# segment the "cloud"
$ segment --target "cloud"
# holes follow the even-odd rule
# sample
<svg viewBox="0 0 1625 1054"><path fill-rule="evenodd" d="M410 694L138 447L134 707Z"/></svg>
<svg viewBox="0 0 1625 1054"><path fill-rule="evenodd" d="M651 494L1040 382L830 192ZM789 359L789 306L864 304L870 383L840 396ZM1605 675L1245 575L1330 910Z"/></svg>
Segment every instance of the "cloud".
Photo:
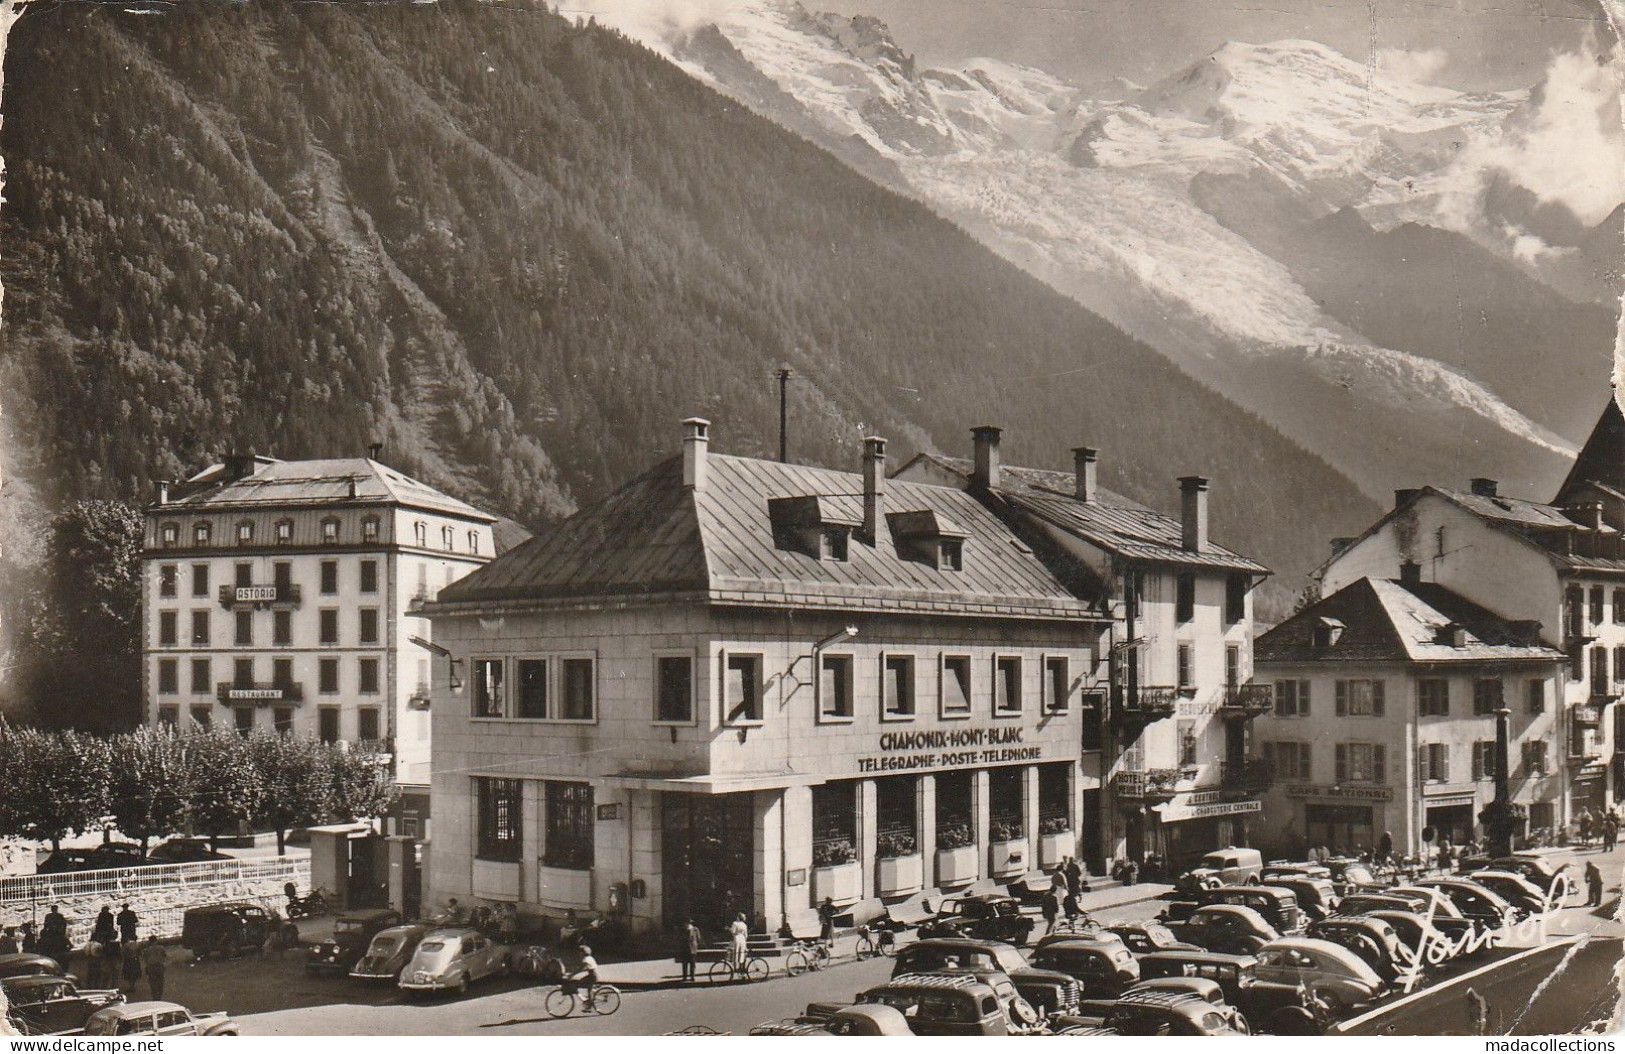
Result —
<svg viewBox="0 0 1625 1054"><path fill-rule="evenodd" d="M632 37L657 48L709 23L722 20L736 3L729 0L562 0L558 11L568 17L595 17L599 22L618 29Z"/></svg>
<svg viewBox="0 0 1625 1054"><path fill-rule="evenodd" d="M1421 84L1431 83L1450 62L1450 55L1442 46L1424 49L1388 48L1378 50L1375 55L1377 66L1400 79Z"/></svg>

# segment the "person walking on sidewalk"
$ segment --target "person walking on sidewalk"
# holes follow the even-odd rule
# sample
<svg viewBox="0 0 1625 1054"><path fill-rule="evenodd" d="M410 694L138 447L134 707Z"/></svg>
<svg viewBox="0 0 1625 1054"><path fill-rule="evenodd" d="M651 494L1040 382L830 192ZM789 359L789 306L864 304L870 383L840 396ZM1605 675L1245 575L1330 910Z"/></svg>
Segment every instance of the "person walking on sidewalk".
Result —
<svg viewBox="0 0 1625 1054"><path fill-rule="evenodd" d="M835 920L837 913L837 909L831 897L826 897L817 909L821 925L821 931L820 938L826 946L833 947L835 932Z"/></svg>
<svg viewBox="0 0 1625 1054"><path fill-rule="evenodd" d="M1617 847L1619 828L1619 820L1611 810L1604 818L1602 822L1604 847L1607 851L1612 851Z"/></svg>
<svg viewBox="0 0 1625 1054"><path fill-rule="evenodd" d="M1046 923L1045 935L1053 934L1057 926L1061 908L1060 884L1052 884L1051 888L1045 892L1041 902L1042 915Z"/></svg>
<svg viewBox="0 0 1625 1054"><path fill-rule="evenodd" d="M1068 857L1065 865L1065 869L1070 889L1075 893L1083 893L1083 869L1079 861L1074 857Z"/></svg>
<svg viewBox="0 0 1625 1054"><path fill-rule="evenodd" d="M148 940L140 947L140 963L144 969L152 999L161 1000L164 994L167 959L167 951L154 934L149 934Z"/></svg>
<svg viewBox="0 0 1625 1054"><path fill-rule="evenodd" d="M696 978L696 965L700 944L700 934L692 919L688 919L678 933L676 945L676 959L680 965L684 982L694 982Z"/></svg>
<svg viewBox="0 0 1625 1054"><path fill-rule="evenodd" d="M1584 876L1588 889L1588 900L1585 906L1600 906L1602 901L1603 885L1603 877L1594 860L1587 862L1584 872Z"/></svg>

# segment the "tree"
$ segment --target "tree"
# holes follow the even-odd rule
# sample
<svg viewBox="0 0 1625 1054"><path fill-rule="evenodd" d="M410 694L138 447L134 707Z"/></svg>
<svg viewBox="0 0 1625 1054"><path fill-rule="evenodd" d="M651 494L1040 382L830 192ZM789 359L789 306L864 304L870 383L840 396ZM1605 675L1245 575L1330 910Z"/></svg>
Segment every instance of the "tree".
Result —
<svg viewBox="0 0 1625 1054"><path fill-rule="evenodd" d="M57 732L6 726L0 748L4 756L5 793L0 796L0 823L8 835L50 842L54 851L60 848L61 839L70 832L81 833L101 828L108 811L107 785L109 752L106 741L71 731Z"/></svg>
<svg viewBox="0 0 1625 1054"><path fill-rule="evenodd" d="M389 757L366 745L328 744L326 750L334 780L332 812L336 819L342 821L366 819L382 815L394 801L397 791L393 782Z"/></svg>
<svg viewBox="0 0 1625 1054"><path fill-rule="evenodd" d="M233 833L251 821L262 809L266 783L264 775L258 768L249 740L232 730L216 730L188 736L185 740L190 804L187 817L194 827L208 836L212 849L222 834Z"/></svg>
<svg viewBox="0 0 1625 1054"><path fill-rule="evenodd" d="M333 810L335 782L328 748L313 739L262 731L249 738L249 747L263 782L263 795L253 823L256 829L270 828L276 832L278 855L284 855L287 829L322 823Z"/></svg>
<svg viewBox="0 0 1625 1054"><path fill-rule="evenodd" d="M170 728L145 726L133 732L113 737L108 743L108 808L118 830L128 837L139 839L144 854L151 838L168 834L185 825L189 802L189 777L185 741Z"/></svg>

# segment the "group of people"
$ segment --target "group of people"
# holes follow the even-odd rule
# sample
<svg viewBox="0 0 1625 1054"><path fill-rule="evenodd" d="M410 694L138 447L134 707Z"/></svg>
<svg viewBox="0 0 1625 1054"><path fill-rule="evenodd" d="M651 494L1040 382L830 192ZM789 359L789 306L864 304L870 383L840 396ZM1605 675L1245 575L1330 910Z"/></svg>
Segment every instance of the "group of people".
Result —
<svg viewBox="0 0 1625 1054"><path fill-rule="evenodd" d="M86 988L95 989L117 988L129 995L134 993L145 976L153 999L163 998L167 951L153 934L143 943L139 938L140 917L126 902L115 916L110 905L104 905L94 921L90 938L84 947ZM0 955L24 953L43 955L65 965L74 949L68 935L69 921L57 905L52 905L36 932L32 922L7 927L0 934Z"/></svg>
<svg viewBox="0 0 1625 1054"><path fill-rule="evenodd" d="M1041 912L1046 924L1046 934L1054 932L1063 916L1070 922L1078 917L1087 915L1079 900L1084 886L1084 870L1076 858L1068 857L1061 865L1055 868L1051 875L1051 885L1041 900Z"/></svg>
<svg viewBox="0 0 1625 1054"><path fill-rule="evenodd" d="M1582 807L1575 820L1577 836L1581 846L1589 846L1595 838L1603 850L1610 851L1617 847L1620 827L1620 820L1616 807L1594 815L1588 807Z"/></svg>

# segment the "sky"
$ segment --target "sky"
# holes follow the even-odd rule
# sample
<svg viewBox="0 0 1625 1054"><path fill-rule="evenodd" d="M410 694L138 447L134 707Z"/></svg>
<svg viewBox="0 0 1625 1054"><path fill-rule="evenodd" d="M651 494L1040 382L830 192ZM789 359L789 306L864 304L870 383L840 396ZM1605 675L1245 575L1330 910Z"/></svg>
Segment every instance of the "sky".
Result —
<svg viewBox="0 0 1625 1054"><path fill-rule="evenodd" d="M1619 0L1151 0L801 0L808 8L877 16L889 25L900 46L927 65L946 64L981 55L1036 66L1083 85L1119 75L1144 84L1176 71L1234 39L1256 43L1288 38L1307 38L1327 44L1352 57L1380 63L1459 91L1528 87L1538 81L1555 53L1581 50L1590 36L1611 46L1614 38L1601 5Z"/></svg>

